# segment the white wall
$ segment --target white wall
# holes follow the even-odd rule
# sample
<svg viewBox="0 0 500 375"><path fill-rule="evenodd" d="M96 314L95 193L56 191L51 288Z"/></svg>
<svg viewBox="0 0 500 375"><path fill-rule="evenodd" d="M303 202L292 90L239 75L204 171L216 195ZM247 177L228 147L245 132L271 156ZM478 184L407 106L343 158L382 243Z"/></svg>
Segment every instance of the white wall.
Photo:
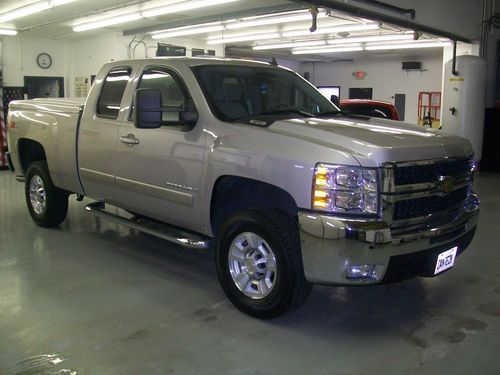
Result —
<svg viewBox="0 0 500 375"><path fill-rule="evenodd" d="M3 73L4 86L24 86L24 76L39 76L66 77L70 62L67 58L67 42L63 41L56 41L49 39L39 39L25 38L18 36L2 37ZM43 52L48 53L52 58L52 65L47 69L43 69L38 66L36 61L38 55ZM67 85L64 92L67 93Z"/></svg>
<svg viewBox="0 0 500 375"><path fill-rule="evenodd" d="M162 42L187 47L187 56L191 56L191 49L195 48L216 50L216 55L223 56L223 51L222 46L207 46L202 39L188 39L174 38L167 41L158 40L154 40L149 37L143 40L146 45L140 44L135 48L135 56L132 50L136 43L132 44L132 48L128 47L133 38L132 36L124 36L119 32L109 33L104 33L100 36L74 40L69 43L68 51L71 68L69 72L70 84L70 93L74 96L74 77L89 77L97 73L99 69L103 64L112 60L117 60L131 58L142 58L155 56L157 42Z"/></svg>
<svg viewBox="0 0 500 375"><path fill-rule="evenodd" d="M368 59L349 62L321 63L303 63L299 73L309 72L311 82L317 86L341 86L340 93L341 99L349 98L349 88L373 88L373 99L388 101L394 103L394 94L406 94L405 122L417 122L418 92L423 91L441 91L442 75L442 55L433 57L417 58L412 59L404 58L375 57ZM402 61L414 61L422 61L423 72L407 72L402 70ZM358 80L353 77L352 73L359 70L367 72L366 79Z"/></svg>
<svg viewBox="0 0 500 375"><path fill-rule="evenodd" d="M25 38L21 36L4 37L2 42L4 86L24 86L24 76L41 76L64 77L65 81L65 97L75 96L75 77L89 77L97 73L100 67L106 62L133 57L129 51L129 44L133 37L125 37L119 32L103 32L100 36L67 40L60 40ZM188 47L187 55L191 56L191 48L214 49L217 56L223 56L223 49L221 45L207 46L202 39L177 39L168 40L168 43ZM37 66L36 57L43 52L49 53L53 61L52 66L46 70ZM148 38L144 40L148 48L148 57L155 56L155 47L158 41ZM139 45L136 49L135 57L142 58L146 56L146 50L143 45Z"/></svg>

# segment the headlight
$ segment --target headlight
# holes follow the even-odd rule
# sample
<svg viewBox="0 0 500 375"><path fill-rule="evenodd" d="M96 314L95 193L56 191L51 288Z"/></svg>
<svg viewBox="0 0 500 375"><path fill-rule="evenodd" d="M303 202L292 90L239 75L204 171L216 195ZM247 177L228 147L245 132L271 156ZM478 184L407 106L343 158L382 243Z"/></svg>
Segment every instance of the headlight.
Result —
<svg viewBox="0 0 500 375"><path fill-rule="evenodd" d="M312 209L338 213L369 214L376 214L378 211L378 183L377 170L358 167L329 165L329 164L318 163L315 168L313 184Z"/></svg>

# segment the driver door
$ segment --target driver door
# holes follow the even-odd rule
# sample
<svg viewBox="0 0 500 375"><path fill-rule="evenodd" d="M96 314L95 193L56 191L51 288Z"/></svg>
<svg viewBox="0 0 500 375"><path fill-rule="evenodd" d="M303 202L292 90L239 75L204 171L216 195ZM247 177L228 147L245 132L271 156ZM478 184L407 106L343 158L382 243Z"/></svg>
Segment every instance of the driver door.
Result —
<svg viewBox="0 0 500 375"><path fill-rule="evenodd" d="M162 114L162 126L154 129L143 129L134 127L133 112L128 121L120 122L116 152L116 158L119 162L116 172L116 183L121 206L135 213L195 230L198 229L198 222L202 219L196 214L198 205L198 193L204 165L206 137L201 125L187 131L180 119L180 112L169 111ZM172 69L162 66L146 67L138 83L137 89L145 88L158 90L162 95L162 106L181 109L191 97L188 90L178 74Z"/></svg>

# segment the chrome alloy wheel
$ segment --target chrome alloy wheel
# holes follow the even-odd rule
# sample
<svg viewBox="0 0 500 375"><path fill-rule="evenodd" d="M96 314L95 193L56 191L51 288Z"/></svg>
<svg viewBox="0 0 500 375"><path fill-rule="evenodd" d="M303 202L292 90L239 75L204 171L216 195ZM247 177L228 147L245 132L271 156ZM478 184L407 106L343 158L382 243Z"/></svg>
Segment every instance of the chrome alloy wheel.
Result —
<svg viewBox="0 0 500 375"><path fill-rule="evenodd" d="M31 179L29 183L29 192L30 202L34 212L38 215L40 215L44 213L46 209L47 204L47 200L46 195L44 184L42 178L38 175L34 175Z"/></svg>
<svg viewBox="0 0 500 375"><path fill-rule="evenodd" d="M252 299L262 299L269 295L276 283L277 273L276 260L272 249L269 245L263 238L256 234L251 232L245 232L236 236L231 243L228 255L229 270L233 281L240 291Z"/></svg>

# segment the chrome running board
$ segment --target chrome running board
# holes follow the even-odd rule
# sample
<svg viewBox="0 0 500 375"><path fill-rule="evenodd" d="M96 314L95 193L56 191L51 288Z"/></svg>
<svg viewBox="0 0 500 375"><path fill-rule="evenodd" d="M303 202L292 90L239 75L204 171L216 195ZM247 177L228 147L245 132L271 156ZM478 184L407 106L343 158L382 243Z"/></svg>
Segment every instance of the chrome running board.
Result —
<svg viewBox="0 0 500 375"><path fill-rule="evenodd" d="M188 232L172 227L166 224L142 217L138 217L126 218L117 214L111 213L105 210L105 204L102 202L94 202L87 205L85 208L87 212L97 217L112 221L157 237L187 248L198 249L207 249L211 247L213 239L201 235Z"/></svg>

